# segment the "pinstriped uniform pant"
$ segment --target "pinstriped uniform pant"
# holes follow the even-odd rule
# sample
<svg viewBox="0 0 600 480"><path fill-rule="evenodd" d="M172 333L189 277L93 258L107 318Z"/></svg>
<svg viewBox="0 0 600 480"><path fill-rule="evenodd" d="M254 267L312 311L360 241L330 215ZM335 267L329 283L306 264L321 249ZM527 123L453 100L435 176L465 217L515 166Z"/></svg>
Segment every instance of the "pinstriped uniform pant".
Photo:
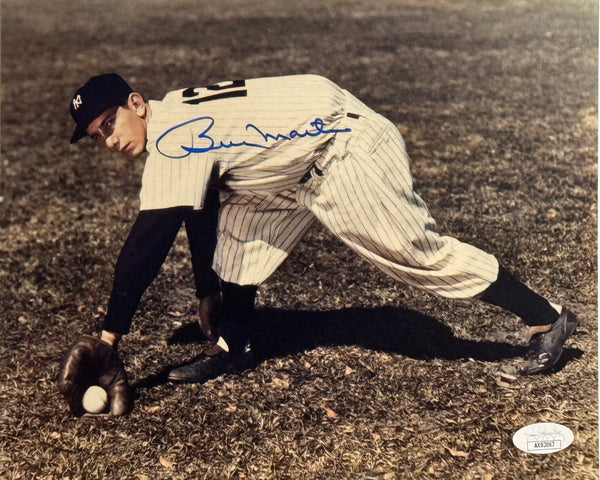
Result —
<svg viewBox="0 0 600 480"><path fill-rule="evenodd" d="M285 259L316 219L353 250L392 277L408 284L448 298L472 298L484 291L497 278L499 266L495 257L475 247L438 233L435 223L422 199L414 192L409 160L402 137L394 125L349 95L348 110L357 114L344 120L344 127L352 128L352 136L337 135L317 161L309 179L295 190L276 194L263 194L235 192L224 192L214 269L223 280L234 283L258 285L268 278Z"/></svg>

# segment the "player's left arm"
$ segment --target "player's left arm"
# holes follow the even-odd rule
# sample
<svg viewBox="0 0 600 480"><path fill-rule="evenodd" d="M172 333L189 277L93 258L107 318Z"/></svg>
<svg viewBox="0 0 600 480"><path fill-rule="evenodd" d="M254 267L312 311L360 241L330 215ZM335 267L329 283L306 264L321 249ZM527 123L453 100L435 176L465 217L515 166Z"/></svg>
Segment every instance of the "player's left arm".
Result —
<svg viewBox="0 0 600 480"><path fill-rule="evenodd" d="M99 385L107 391L111 399L111 414L122 415L130 409L132 403L125 370L117 352L117 343L121 335L129 331L131 320L142 294L154 278L163 262L183 221L182 211L140 211L120 254L115 269L112 292L109 303L109 309L100 338L85 335L78 338L63 359L58 380L59 391L63 394L73 414L82 415L85 411L82 406L82 398L86 388L92 385Z"/></svg>
<svg viewBox="0 0 600 480"><path fill-rule="evenodd" d="M178 207L166 209L142 211L135 221L117 261L108 312L104 322L101 337L83 336L78 339L63 360L57 386L67 400L72 412L77 415L83 414L81 399L86 387L90 385L99 385L107 390L111 399L111 414L122 415L128 411L132 404L125 370L116 350L119 337L129 331L133 316L142 295L156 276L168 253L182 224L186 219L194 225L193 241L198 247L204 245L203 250L195 256L194 270L198 277L198 290L202 282L207 282L202 286L206 295L210 295L218 285L218 280L211 268L217 214L199 211L192 214L192 207Z"/></svg>
<svg viewBox="0 0 600 480"><path fill-rule="evenodd" d="M118 258L115 269L112 292L109 300L108 311L103 324L103 330L114 334L121 335L128 333L130 329L134 313L144 292L156 277L172 245L183 222L185 207L176 207L157 210L144 210L139 213Z"/></svg>
<svg viewBox="0 0 600 480"><path fill-rule="evenodd" d="M190 245L197 296L201 298L213 295L219 291L219 281L212 268L212 259L216 242L216 206L212 203L210 207L203 210L194 210L190 207L177 207L154 210L144 210L139 213L117 261L112 291L109 302L108 311L103 324L103 336L109 331L113 334L122 335L129 332L135 311L144 292L156 277L172 245L183 222L185 222Z"/></svg>

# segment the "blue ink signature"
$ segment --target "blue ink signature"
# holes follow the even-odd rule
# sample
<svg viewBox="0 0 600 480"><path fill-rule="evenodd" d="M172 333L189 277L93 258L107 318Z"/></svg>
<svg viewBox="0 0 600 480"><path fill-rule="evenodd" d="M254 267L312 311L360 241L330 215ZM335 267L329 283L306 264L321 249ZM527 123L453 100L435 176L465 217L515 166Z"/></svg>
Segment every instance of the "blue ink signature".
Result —
<svg viewBox="0 0 600 480"><path fill-rule="evenodd" d="M292 130L287 134L279 133L273 134L264 132L254 124L248 123L245 128L248 131L254 131L260 136L258 142L262 139L263 143L255 143L247 141L238 141L230 140L217 142L208 134L216 122L213 117L206 116L195 118L174 126L168 129L157 139L156 144L157 151L162 155L168 158L177 159L181 159L186 157L193 153L204 153L221 149L229 149L237 147L251 147L263 149L271 148L268 142L290 141L296 138L313 137L321 135L351 132L351 128L337 129L326 129L327 126L322 119L317 118L309 124L313 129L307 129L302 132L296 130ZM167 154L161 150L160 143L172 133L184 127L192 124L202 131L194 137L194 132L190 131L191 140L189 145L180 145L180 147L185 153L179 156Z"/></svg>

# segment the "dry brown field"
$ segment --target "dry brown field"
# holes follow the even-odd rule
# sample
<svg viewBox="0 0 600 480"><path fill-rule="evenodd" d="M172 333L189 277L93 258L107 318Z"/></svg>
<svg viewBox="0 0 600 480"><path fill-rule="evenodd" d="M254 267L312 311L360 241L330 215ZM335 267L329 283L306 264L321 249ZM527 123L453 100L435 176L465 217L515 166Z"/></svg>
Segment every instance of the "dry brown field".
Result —
<svg viewBox="0 0 600 480"><path fill-rule="evenodd" d="M0 479L244 479L334 480L339 479L598 479L597 318L597 142L598 4L591 0L385 0L379 1L167 0L3 0L1 59L0 296ZM235 78L307 73L326 75L396 123L406 140L417 187L443 232L487 249L520 278L552 300L569 305L581 318L581 328L568 342L563 359L551 374L524 378L516 373L525 348L524 329L513 316L483 304L447 302L393 281L354 255L322 228L314 227L286 263L259 290L260 329L256 342L260 365L240 375L227 375L202 384L174 385L165 380L169 368L190 361L206 347L189 327L196 303L185 236L179 236L160 274L142 299L131 331L119 348L136 391L135 409L126 417L71 417L55 385L61 358L79 334L97 331L106 309L115 261L136 213L143 160L129 161L88 143L68 145L73 126L67 108L73 91L91 75L115 70L153 99L170 90ZM515 448L510 438L518 428L538 422L556 422L572 430L575 442L567 449L548 455L527 454Z"/></svg>

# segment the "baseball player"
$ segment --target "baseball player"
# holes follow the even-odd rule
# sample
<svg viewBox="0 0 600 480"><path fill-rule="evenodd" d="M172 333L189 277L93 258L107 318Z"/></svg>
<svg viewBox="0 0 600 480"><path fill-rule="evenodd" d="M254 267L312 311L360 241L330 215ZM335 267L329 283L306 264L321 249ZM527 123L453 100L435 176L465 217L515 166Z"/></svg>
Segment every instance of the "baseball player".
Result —
<svg viewBox="0 0 600 480"><path fill-rule="evenodd" d="M70 109L77 126L71 141L87 136L133 158L147 152L140 196L140 216L168 218L183 209L187 212L204 211L210 191L217 190L220 196L216 244L212 266L220 280L223 314L217 333L213 335L209 315L200 315L200 325L216 342L198 361L170 372L172 381L199 381L250 364L249 340L252 332L254 298L258 287L279 267L316 219L349 247L396 280L450 299L478 299L515 313L528 327L529 349L522 372L529 375L549 371L560 357L565 340L574 332L579 321L571 311L546 300L510 275L494 256L454 238L441 235L423 200L415 192L404 142L396 127L339 86L320 76L306 75L240 80L170 91L161 101L147 100L115 73L93 77L74 94ZM145 275L146 282L136 280L141 266L124 260L115 273L115 286L125 276L132 282L121 296L128 298L128 308L121 307L114 289L99 341L116 346L119 337L129 331L134 308L152 275ZM152 265L151 272L157 271L165 257L147 254L148 243L160 242L160 251L169 250L179 222L160 221L150 229L138 230L135 224L125 245L135 245ZM77 385L86 360L77 358L61 375ZM73 388L61 388L69 399L80 394ZM211 304L214 287L200 301Z"/></svg>

